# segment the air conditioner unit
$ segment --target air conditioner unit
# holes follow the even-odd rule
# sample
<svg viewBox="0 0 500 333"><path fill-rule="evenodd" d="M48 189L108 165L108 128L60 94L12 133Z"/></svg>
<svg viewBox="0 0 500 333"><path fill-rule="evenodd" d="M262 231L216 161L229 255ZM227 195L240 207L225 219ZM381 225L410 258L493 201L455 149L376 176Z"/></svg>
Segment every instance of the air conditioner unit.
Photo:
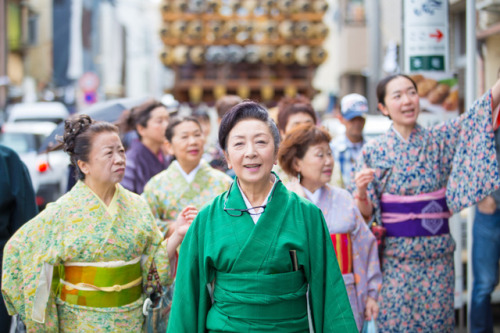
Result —
<svg viewBox="0 0 500 333"><path fill-rule="evenodd" d="M477 10L481 10L495 12L500 13L500 0L481 0L476 2L476 8Z"/></svg>

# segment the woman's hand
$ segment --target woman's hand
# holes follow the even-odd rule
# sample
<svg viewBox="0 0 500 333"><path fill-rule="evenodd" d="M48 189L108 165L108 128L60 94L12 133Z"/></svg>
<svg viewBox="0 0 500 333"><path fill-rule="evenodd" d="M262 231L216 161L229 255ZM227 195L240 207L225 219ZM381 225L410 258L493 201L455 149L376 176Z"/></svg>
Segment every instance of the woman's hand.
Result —
<svg viewBox="0 0 500 333"><path fill-rule="evenodd" d="M372 204L367 195L367 187L374 179L375 170L370 168L363 168L360 172L356 173L355 178L355 182L357 189L354 195L355 200L358 207L362 215L367 223L371 218L373 208Z"/></svg>
<svg viewBox="0 0 500 333"><path fill-rule="evenodd" d="M191 224L198 213L198 210L193 206L187 206L180 212L175 223L175 227L173 233L168 237L167 249L170 260L174 259L176 255L178 246L181 244Z"/></svg>
<svg viewBox="0 0 500 333"><path fill-rule="evenodd" d="M358 195L362 198L366 198L366 193L368 185L374 180L374 178L375 170L371 168L365 168L355 174L355 182L357 190Z"/></svg>
<svg viewBox="0 0 500 333"><path fill-rule="evenodd" d="M180 212L175 223L176 225L174 233L176 232L180 238L181 237L183 239L189 228L191 224L197 215L198 214L198 210L193 206L187 206Z"/></svg>
<svg viewBox="0 0 500 333"><path fill-rule="evenodd" d="M367 298L365 310L365 320L368 321L372 319L376 320L378 316L379 311L379 307L377 301L373 298L369 296Z"/></svg>
<svg viewBox="0 0 500 333"><path fill-rule="evenodd" d="M492 196L488 195L482 200L478 202L477 207L480 212L484 214L491 215L495 213L497 206L496 208L496 203Z"/></svg>

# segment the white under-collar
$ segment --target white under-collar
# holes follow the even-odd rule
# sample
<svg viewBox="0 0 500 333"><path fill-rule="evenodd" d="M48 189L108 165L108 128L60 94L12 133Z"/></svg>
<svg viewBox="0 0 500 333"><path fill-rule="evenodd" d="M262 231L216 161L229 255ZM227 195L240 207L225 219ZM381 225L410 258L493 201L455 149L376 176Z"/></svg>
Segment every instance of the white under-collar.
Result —
<svg viewBox="0 0 500 333"><path fill-rule="evenodd" d="M409 140L405 139L394 127L395 126L391 126L390 129L392 129L401 140L406 143L409 143Z"/></svg>
<svg viewBox="0 0 500 333"><path fill-rule="evenodd" d="M247 209L249 209L253 207L248 199L242 190L238 182L236 182L237 184L244 201ZM267 204L269 197L277 183L277 179L275 176L274 179L273 185L270 190L262 204L259 206L263 206ZM249 214L255 224L256 224L260 217L262 213L260 214Z"/></svg>
<svg viewBox="0 0 500 333"><path fill-rule="evenodd" d="M171 163L175 165L176 165L180 172L187 182L189 184L193 181L196 175L201 166L201 162L188 174L184 171L176 159Z"/></svg>
<svg viewBox="0 0 500 333"><path fill-rule="evenodd" d="M302 187L307 198L316 205L318 205L320 198L322 193L323 187L322 187L318 189L313 193L303 186Z"/></svg>

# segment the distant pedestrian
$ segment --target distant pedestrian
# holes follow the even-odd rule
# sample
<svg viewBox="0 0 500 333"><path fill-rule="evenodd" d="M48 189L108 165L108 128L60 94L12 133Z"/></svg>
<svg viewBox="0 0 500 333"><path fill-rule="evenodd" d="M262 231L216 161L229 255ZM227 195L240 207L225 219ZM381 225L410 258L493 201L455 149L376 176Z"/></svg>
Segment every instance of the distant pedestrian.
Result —
<svg viewBox="0 0 500 333"><path fill-rule="evenodd" d="M416 84L409 76L398 74L383 78L377 87L378 106L381 112L392 119L393 123L387 133L365 145L357 164L355 180L357 190L355 197L363 216L371 216L373 210L386 229L385 248L383 255L383 277L378 324L381 332L453 332L455 327L454 300L454 269L453 254L455 244L449 232L448 219L451 215L481 200L500 185L498 165L496 159L492 113L500 101L500 80L466 112L459 117L430 128L425 128L417 124L420 107Z"/></svg>
<svg viewBox="0 0 500 333"><path fill-rule="evenodd" d="M317 122L317 118L316 113L309 99L304 96L300 95L295 97L284 97L278 102L277 121L277 126L280 133L281 139L284 139L289 132L298 125L305 124L311 124L315 125ZM293 177L284 172L278 162L278 164L273 167L273 171L278 174L282 182L286 185L291 181L296 181Z"/></svg>
<svg viewBox="0 0 500 333"><path fill-rule="evenodd" d="M493 316L491 304L491 295L499 281L500 241L500 190L497 190L480 201L476 207L473 229L472 263L473 269L473 285L470 317L471 325L471 333L489 332L493 332ZM495 137L497 157L497 161L500 166L500 131L498 128L495 132ZM500 102L496 110L498 114L500 106ZM497 77L500 78L500 68Z"/></svg>
<svg viewBox="0 0 500 333"><path fill-rule="evenodd" d="M341 176L336 185L343 188L350 189L354 182L351 178L355 165L357 159L365 142L363 135L363 130L366 120L366 116L368 112L368 104L366 98L362 95L353 93L345 96L341 100L339 120L345 126L345 133L337 137L330 143L335 161L335 168L339 168Z"/></svg>
<svg viewBox="0 0 500 333"><path fill-rule="evenodd" d="M0 144L0 259L3 264L3 258L4 246L10 238L22 225L33 217L39 212L36 204L35 195L28 170L15 151ZM8 314L4 302L0 302L0 331L4 332L8 332L11 324L11 318ZM2 275L2 270L0 266L0 275Z"/></svg>
<svg viewBox="0 0 500 333"><path fill-rule="evenodd" d="M152 100L133 108L129 112L124 115L124 122L121 126L126 132L133 130L137 133L138 139L132 141L129 148L126 153L127 157L127 167L123 179L121 183L123 187L138 194L142 193L145 185L153 176L167 168L170 162L170 157L163 153L162 147L166 141L165 132L169 122L169 113L166 107L159 102Z"/></svg>

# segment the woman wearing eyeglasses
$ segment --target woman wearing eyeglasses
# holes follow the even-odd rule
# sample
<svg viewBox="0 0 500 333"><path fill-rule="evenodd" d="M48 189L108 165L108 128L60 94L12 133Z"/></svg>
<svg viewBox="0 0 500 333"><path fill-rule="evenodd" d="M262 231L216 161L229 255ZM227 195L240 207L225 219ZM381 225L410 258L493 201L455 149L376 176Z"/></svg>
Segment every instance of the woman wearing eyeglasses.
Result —
<svg viewBox="0 0 500 333"><path fill-rule="evenodd" d="M296 127L288 133L280 147L278 160L284 171L298 181L288 183L287 188L315 203L322 210L335 250L338 263L343 276L353 313L359 330L362 329L364 320L376 319L378 315L378 306L377 302L378 294L382 282L376 240L366 224L350 193L343 189L329 185L334 167L334 159L329 144L331 137L327 131L312 124L303 124Z"/></svg>
<svg viewBox="0 0 500 333"><path fill-rule="evenodd" d="M213 202L201 210L191 226L181 247L175 290L168 332L243 332L251 329L255 331L306 332L312 329L316 332L357 332L356 326L340 271L336 261L333 247L322 213L315 205L287 190L271 169L276 162L279 145L279 132L266 109L256 103L248 101L236 105L223 117L219 131L219 143L224 152L229 167L235 171L236 178L229 190L215 198ZM308 304L310 309L310 318L308 318Z"/></svg>

